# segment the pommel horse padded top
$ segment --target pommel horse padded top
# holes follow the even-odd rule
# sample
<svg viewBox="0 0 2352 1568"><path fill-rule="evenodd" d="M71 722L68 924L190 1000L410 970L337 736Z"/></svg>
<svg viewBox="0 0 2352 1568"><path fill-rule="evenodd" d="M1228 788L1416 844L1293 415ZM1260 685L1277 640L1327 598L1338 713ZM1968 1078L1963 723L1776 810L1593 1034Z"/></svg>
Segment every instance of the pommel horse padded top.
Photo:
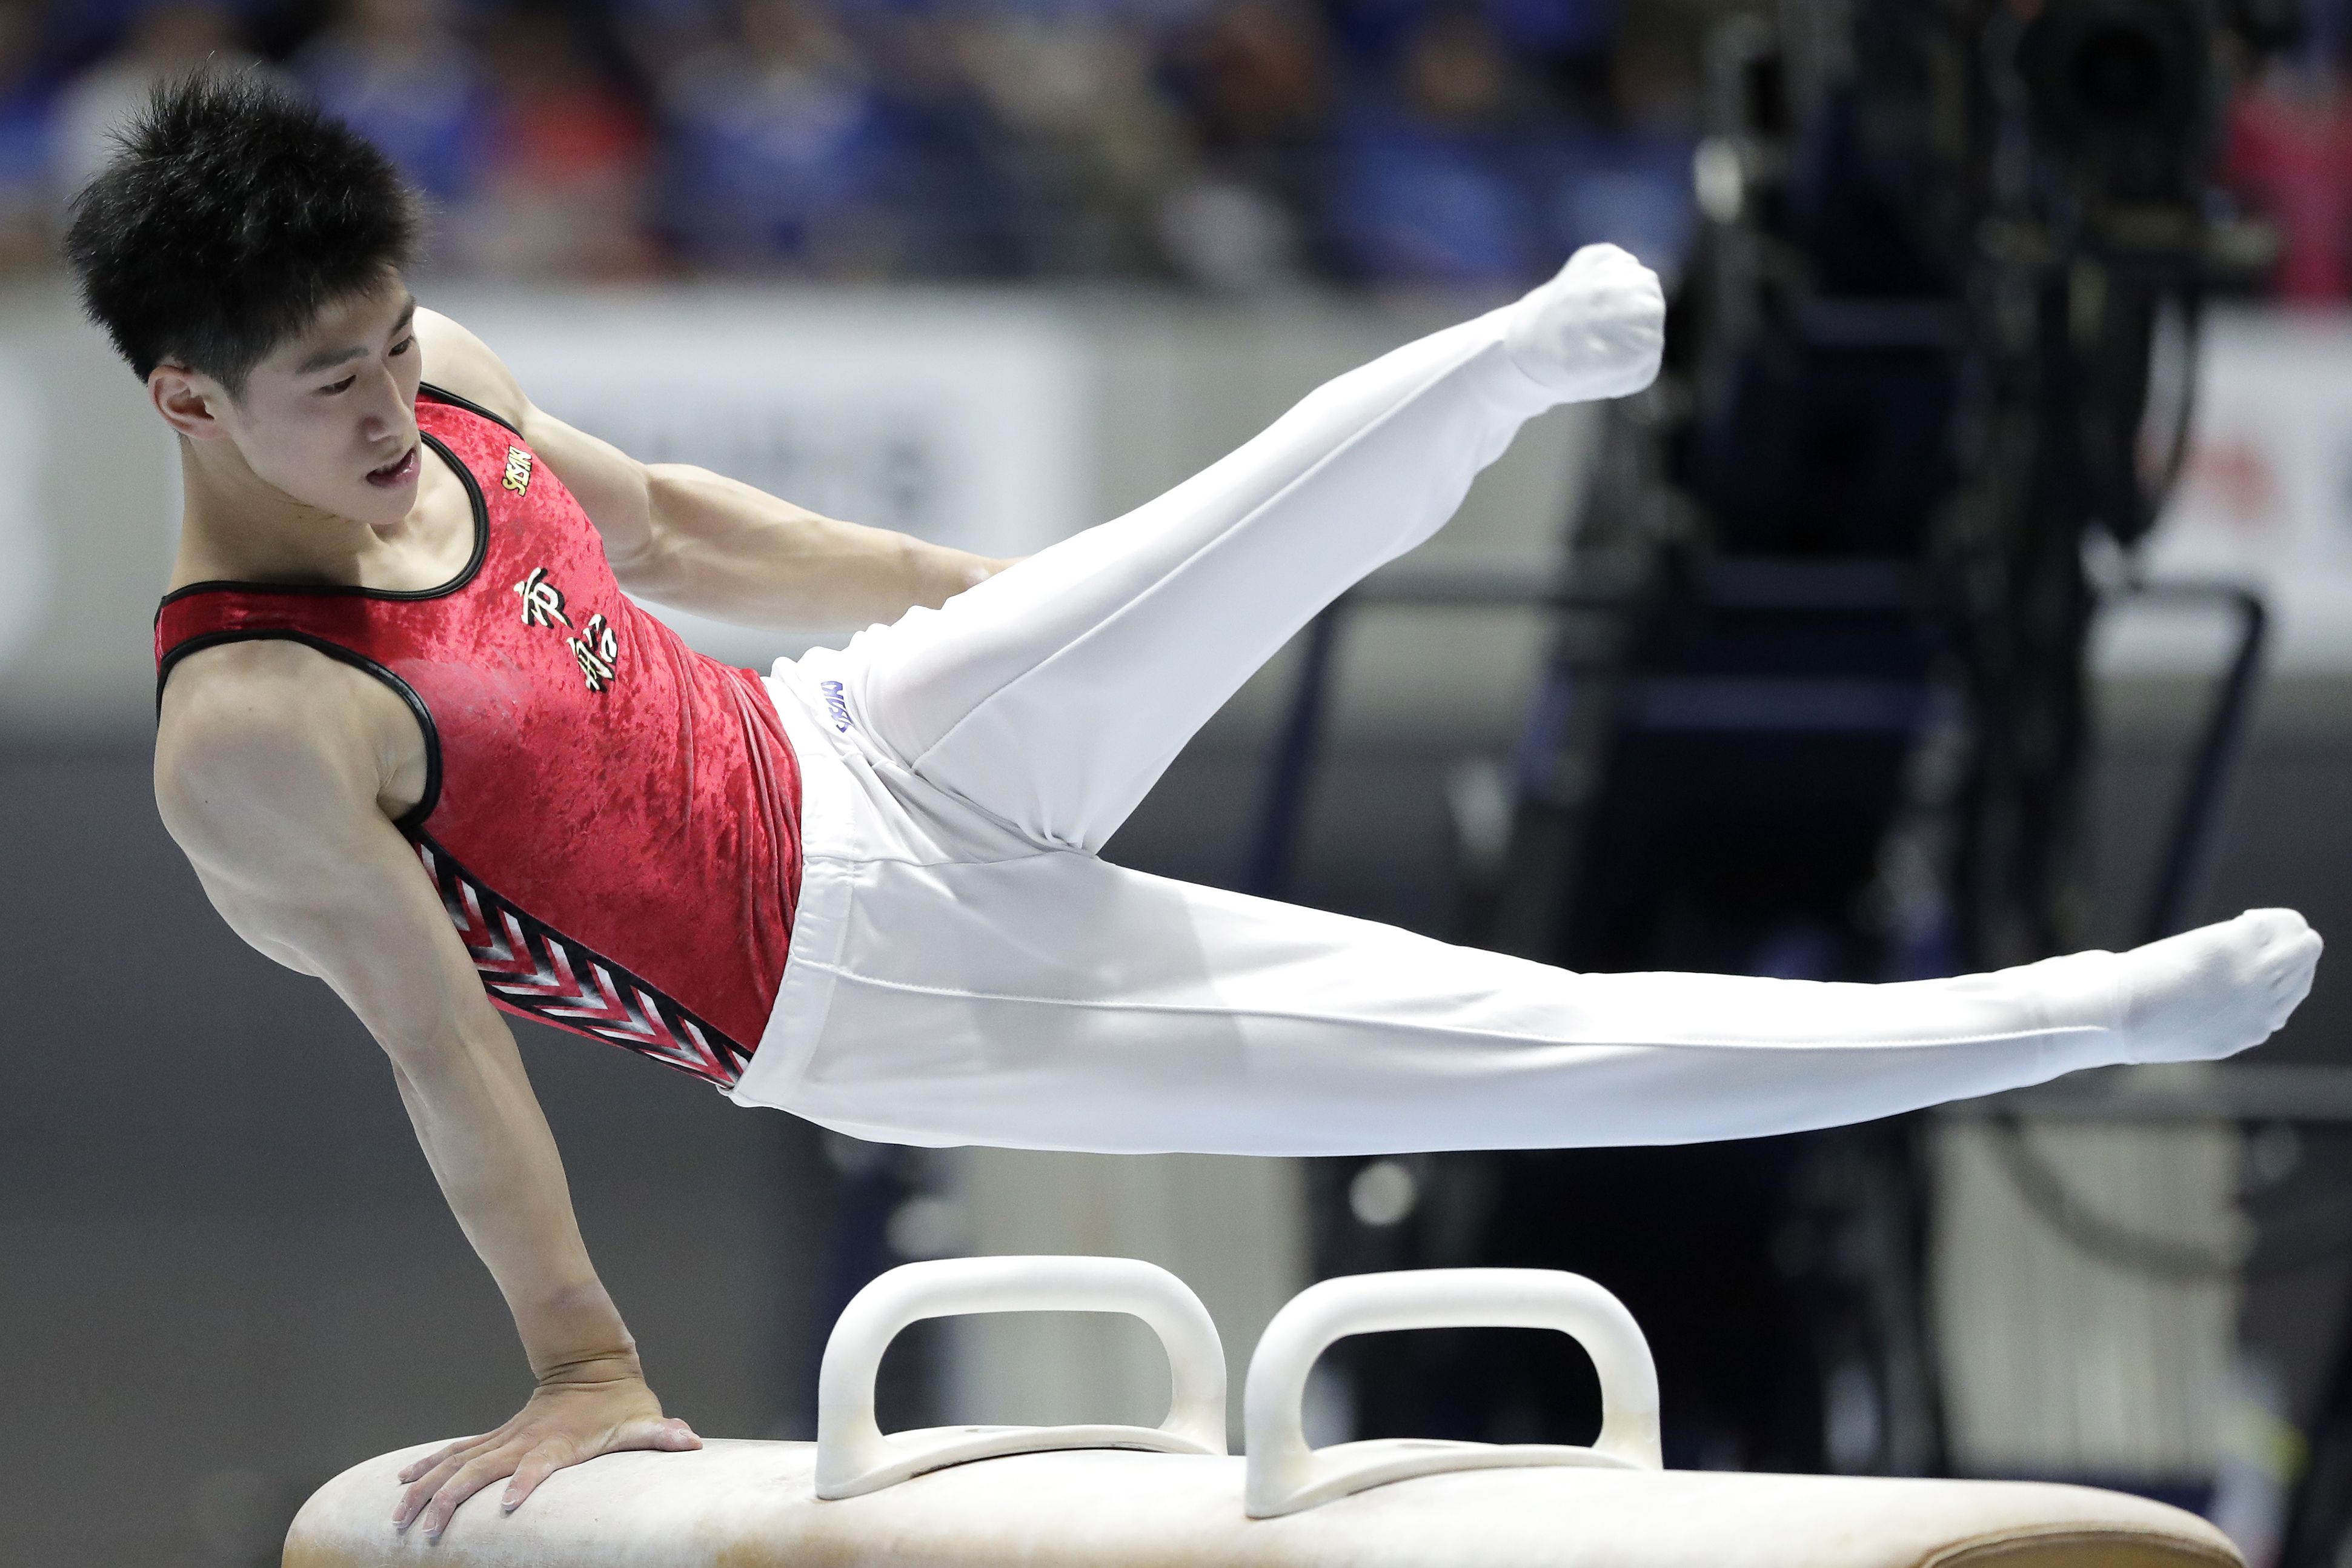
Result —
<svg viewBox="0 0 2352 1568"><path fill-rule="evenodd" d="M1028 1453L944 1468L872 1493L825 1502L814 1498L814 1445L715 1440L695 1453L616 1453L555 1474L519 1511L502 1516L496 1486L467 1500L437 1544L391 1529L399 1468L430 1445L368 1461L328 1483L299 1513L288 1538L283 1568L362 1568L428 1563L443 1568L2242 1568L2228 1540L2194 1515L2137 1498L2064 1485L1578 1468L1484 1469L1402 1479L1280 1518L1244 1517L1243 1458L1110 1450Z"/></svg>
<svg viewBox="0 0 2352 1568"><path fill-rule="evenodd" d="M1655 1372L1640 1330L1615 1298L1582 1277L1544 1270L1460 1269L1349 1277L1311 1286L1276 1315L1253 1354L1244 1400L1248 1458L1225 1457L1223 1354L1209 1315L1181 1280L1147 1262L1096 1257L945 1259L893 1269L863 1289L838 1320L820 1369L818 1443L713 1441L695 1453L617 1453L553 1474L514 1515L502 1514L494 1485L465 1503L438 1543L391 1529L400 1468L431 1446L367 1461L321 1488L294 1521L284 1568L363 1568L417 1562L454 1568L2243 1568L2228 1539L2192 1514L2130 1496L2061 1485L1663 1470ZM1354 1333L1457 1324L1557 1329L1584 1343L1601 1379L1603 1427L1591 1447L1389 1440L1309 1447L1299 1417L1307 1373L1330 1342ZM961 1427L884 1435L874 1420L874 1373L893 1336L921 1318L978 1311L1077 1310L1129 1312L1154 1329L1171 1358L1171 1408L1161 1426Z"/></svg>

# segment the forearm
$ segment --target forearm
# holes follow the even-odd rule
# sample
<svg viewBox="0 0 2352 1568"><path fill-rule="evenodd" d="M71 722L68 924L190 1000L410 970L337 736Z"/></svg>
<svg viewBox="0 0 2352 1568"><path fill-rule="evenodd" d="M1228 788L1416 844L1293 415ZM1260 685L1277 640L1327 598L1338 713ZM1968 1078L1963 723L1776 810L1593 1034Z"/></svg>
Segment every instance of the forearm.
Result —
<svg viewBox="0 0 2352 1568"><path fill-rule="evenodd" d="M470 1037L454 1037L394 1056L395 1076L423 1149L461 1227L496 1280L512 1313L534 1373L541 1380L593 1380L638 1372L634 1341L593 1270L577 1225L559 1153L508 1029L494 1019Z"/></svg>
<svg viewBox="0 0 2352 1568"><path fill-rule="evenodd" d="M910 607L939 605L1006 563L924 542L902 533L828 519L709 470L683 465L656 465L647 469L653 541L639 558L615 565L624 587L656 602L736 623L782 629L834 631L895 620Z"/></svg>

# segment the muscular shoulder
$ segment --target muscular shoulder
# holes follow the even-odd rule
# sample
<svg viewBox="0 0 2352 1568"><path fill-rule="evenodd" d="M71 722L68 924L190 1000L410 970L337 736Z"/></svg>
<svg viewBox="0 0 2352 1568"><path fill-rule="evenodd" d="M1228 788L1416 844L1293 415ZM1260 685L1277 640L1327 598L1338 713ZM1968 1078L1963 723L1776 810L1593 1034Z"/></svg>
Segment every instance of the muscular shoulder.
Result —
<svg viewBox="0 0 2352 1568"><path fill-rule="evenodd" d="M420 308L415 318L424 379L478 405L510 423L585 510L625 586L632 584L638 568L658 547L648 469L614 446L575 428L535 405L502 361L478 338L451 319Z"/></svg>
<svg viewBox="0 0 2352 1568"><path fill-rule="evenodd" d="M489 1009L473 966L415 856L381 805L375 719L364 702L338 685L345 676L383 690L367 677L299 644L257 641L209 647L189 657L166 685L156 752L156 796L161 814L217 912L245 942L282 965L326 980L395 1057L438 1047L457 1026L487 1025Z"/></svg>
<svg viewBox="0 0 2352 1568"><path fill-rule="evenodd" d="M283 841L304 825L325 826L373 809L383 781L382 721L366 700L367 678L308 647L281 639L257 639L202 649L181 661L165 687L158 724L154 776L157 802L167 826L190 855L209 858Z"/></svg>
<svg viewBox="0 0 2352 1568"><path fill-rule="evenodd" d="M415 333L420 348L423 379L481 406L520 428L533 410L516 378L488 345L467 328L439 312L420 307L415 317Z"/></svg>

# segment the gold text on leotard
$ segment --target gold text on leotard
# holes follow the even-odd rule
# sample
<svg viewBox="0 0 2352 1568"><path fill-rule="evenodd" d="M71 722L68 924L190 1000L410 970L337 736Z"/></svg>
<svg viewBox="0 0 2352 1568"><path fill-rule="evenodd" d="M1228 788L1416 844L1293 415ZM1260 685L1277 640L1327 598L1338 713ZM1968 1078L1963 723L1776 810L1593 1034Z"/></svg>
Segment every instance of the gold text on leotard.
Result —
<svg viewBox="0 0 2352 1568"><path fill-rule="evenodd" d="M603 693L614 678L620 643L615 630L603 613L593 614L578 636L568 637L566 641L590 692ZM566 612L564 594L549 579L547 568L541 566L534 568L512 587L522 601L522 621L526 626L551 626L560 620L566 628L573 625Z"/></svg>
<svg viewBox="0 0 2352 1568"><path fill-rule="evenodd" d="M547 580L547 568L534 567L526 577L513 585L513 590L522 598L522 623L527 626L549 626L561 619L567 627L572 624L564 609L564 596L554 584Z"/></svg>

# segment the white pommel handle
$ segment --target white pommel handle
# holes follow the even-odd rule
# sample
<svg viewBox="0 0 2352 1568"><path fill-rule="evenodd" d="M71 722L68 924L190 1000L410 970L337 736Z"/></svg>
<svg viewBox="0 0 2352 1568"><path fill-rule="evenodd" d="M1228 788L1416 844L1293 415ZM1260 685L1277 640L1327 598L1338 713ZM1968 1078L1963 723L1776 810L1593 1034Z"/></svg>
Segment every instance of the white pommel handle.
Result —
<svg viewBox="0 0 2352 1568"><path fill-rule="evenodd" d="M1584 1465L1662 1469L1656 1371L1649 1348L1632 1315L1613 1295L1580 1275L1539 1269L1465 1268L1398 1272L1338 1278L1311 1286L1285 1305L1265 1331L1249 1364L1244 1394L1246 1443L1245 1513L1255 1519L1288 1514L1386 1482L1445 1471L1530 1465ZM1594 1446L1496 1445L1413 1439L1363 1441L1310 1450L1304 1436L1302 1405L1307 1375L1326 1348L1353 1334L1414 1329L1470 1326L1553 1329L1581 1342L1599 1372L1603 1424Z"/></svg>
<svg viewBox="0 0 2352 1568"><path fill-rule="evenodd" d="M1206 1310L1191 1289L1169 1271L1139 1260L1111 1258L1048 1256L959 1258L906 1264L874 1279L845 1308L829 1338L819 1373L815 1495L827 1500L858 1496L946 1466L1015 1453L1066 1448L1120 1447L1221 1456L1225 1453L1225 1364L1221 1341ZM1171 1360L1171 1398L1169 1415L1158 1428L1112 1425L940 1428L884 1436L874 1409L876 1373L885 1350L898 1332L918 1320L986 1311L1119 1311L1140 1319L1158 1334Z"/></svg>

